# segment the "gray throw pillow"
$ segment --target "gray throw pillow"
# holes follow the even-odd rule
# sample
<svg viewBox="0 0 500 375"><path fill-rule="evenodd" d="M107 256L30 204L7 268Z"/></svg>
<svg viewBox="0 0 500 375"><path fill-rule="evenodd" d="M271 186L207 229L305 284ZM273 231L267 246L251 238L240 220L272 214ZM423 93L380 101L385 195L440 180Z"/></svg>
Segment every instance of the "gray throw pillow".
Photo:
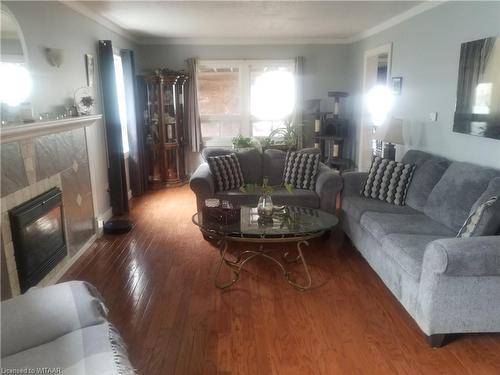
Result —
<svg viewBox="0 0 500 375"><path fill-rule="evenodd" d="M489 183L487 188L472 206L470 210L469 215L475 212L480 205L492 197L499 196L500 196L500 177L497 177L492 179Z"/></svg>
<svg viewBox="0 0 500 375"><path fill-rule="evenodd" d="M456 237L464 237L485 236L496 235L500 228L500 200L498 196L494 196L480 204L468 217Z"/></svg>
<svg viewBox="0 0 500 375"><path fill-rule="evenodd" d="M409 187L416 167L414 164L406 164L375 156L372 161L367 180L360 193L364 197L376 199L400 206L405 205L407 193Z"/></svg>
<svg viewBox="0 0 500 375"><path fill-rule="evenodd" d="M230 154L210 157L206 158L211 172L214 177L217 192L218 191L224 191L241 188L244 184L244 179L237 156L233 153Z"/></svg>
<svg viewBox="0 0 500 375"><path fill-rule="evenodd" d="M288 152L286 158L283 180L284 184L290 184L295 188L299 189L314 190L315 188L316 180L319 169L320 159L320 153L294 152Z"/></svg>

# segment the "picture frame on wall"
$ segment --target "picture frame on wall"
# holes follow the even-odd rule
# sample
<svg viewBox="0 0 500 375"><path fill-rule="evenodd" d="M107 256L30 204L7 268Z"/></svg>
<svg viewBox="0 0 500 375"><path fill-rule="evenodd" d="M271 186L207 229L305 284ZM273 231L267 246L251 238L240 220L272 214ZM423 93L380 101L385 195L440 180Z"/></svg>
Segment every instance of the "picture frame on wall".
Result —
<svg viewBox="0 0 500 375"><path fill-rule="evenodd" d="M402 91L402 84L403 78L401 77L392 77L392 89L395 95L401 95Z"/></svg>
<svg viewBox="0 0 500 375"><path fill-rule="evenodd" d="M86 54L85 57L86 70L87 78L87 86L89 87L93 87L94 83L94 75L95 67L94 56L90 54Z"/></svg>

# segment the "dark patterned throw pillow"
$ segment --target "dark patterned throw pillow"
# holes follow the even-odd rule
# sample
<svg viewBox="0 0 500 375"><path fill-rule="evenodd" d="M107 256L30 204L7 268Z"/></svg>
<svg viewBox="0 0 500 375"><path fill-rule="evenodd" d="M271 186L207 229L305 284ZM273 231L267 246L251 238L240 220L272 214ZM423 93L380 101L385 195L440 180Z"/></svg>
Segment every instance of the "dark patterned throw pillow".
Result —
<svg viewBox="0 0 500 375"><path fill-rule="evenodd" d="M314 154L310 153L292 152L288 152L285 161L285 165L283 178L284 184L291 184L294 188L314 190L315 189L316 179L319 169L320 157L319 153Z"/></svg>
<svg viewBox="0 0 500 375"><path fill-rule="evenodd" d="M216 191L225 191L239 188L244 185L244 181L243 176L238 159L235 153L230 153L232 154L209 157L207 159L211 173L214 176Z"/></svg>
<svg viewBox="0 0 500 375"><path fill-rule="evenodd" d="M468 217L456 236L459 237L488 236L497 234L500 227L500 197L494 196L478 206Z"/></svg>
<svg viewBox="0 0 500 375"><path fill-rule="evenodd" d="M407 193L416 166L413 164L406 164L375 156L372 161L367 180L361 191L361 196L380 200L400 206L405 205Z"/></svg>

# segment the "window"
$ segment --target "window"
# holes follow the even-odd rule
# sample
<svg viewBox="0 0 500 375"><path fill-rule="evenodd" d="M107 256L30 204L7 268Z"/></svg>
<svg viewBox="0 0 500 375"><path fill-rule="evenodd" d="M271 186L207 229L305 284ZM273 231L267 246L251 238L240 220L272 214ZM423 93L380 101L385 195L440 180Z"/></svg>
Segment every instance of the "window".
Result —
<svg viewBox="0 0 500 375"><path fill-rule="evenodd" d="M124 78L122 62L121 56L118 54L114 54L113 57L114 59L115 77L117 93L120 121L122 133L122 137L123 153L126 154L129 152L129 147L127 125L126 97L125 90Z"/></svg>
<svg viewBox="0 0 500 375"><path fill-rule="evenodd" d="M205 61L200 62L198 70L198 98L201 121L202 135L205 143L210 146L231 144L231 138L240 134L247 137L267 137L273 130L284 126L284 121L293 113L295 102L295 87L294 66L293 60L275 61L240 60L236 61Z"/></svg>
<svg viewBox="0 0 500 375"><path fill-rule="evenodd" d="M212 66L211 64L204 64L199 66L198 85L198 101L202 127L202 135L205 140L218 140L224 142L223 138L230 138L236 136L241 132L243 120L241 97L241 79L240 70L237 64L221 64Z"/></svg>
<svg viewBox="0 0 500 375"><path fill-rule="evenodd" d="M286 67L280 64L272 65L265 64L260 66L250 66L250 107L252 136L259 137L267 137L273 130L283 127L285 119L293 113L295 102L295 81L293 71L293 62Z"/></svg>

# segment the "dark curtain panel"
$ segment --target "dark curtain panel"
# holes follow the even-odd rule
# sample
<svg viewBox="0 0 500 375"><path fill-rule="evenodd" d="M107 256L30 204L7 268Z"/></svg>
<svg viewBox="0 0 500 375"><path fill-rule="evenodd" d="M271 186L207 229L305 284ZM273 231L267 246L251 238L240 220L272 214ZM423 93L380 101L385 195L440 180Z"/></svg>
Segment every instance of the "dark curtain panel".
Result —
<svg viewBox="0 0 500 375"><path fill-rule="evenodd" d="M99 65L105 127L108 156L108 173L110 198L112 209L114 215L121 215L129 210L128 204L127 185L122 140L122 135L116 86L113 52L111 41L107 40L101 40L98 47L99 53Z"/></svg>
<svg viewBox="0 0 500 375"><path fill-rule="evenodd" d="M144 155L142 136L140 125L140 120L141 112L136 113L136 105L135 101L137 90L135 76L135 65L133 52L129 50L122 50L121 54L125 88L125 92L127 105L127 124L129 147L129 177L130 187L133 196L141 195L145 190L142 175L143 175Z"/></svg>

